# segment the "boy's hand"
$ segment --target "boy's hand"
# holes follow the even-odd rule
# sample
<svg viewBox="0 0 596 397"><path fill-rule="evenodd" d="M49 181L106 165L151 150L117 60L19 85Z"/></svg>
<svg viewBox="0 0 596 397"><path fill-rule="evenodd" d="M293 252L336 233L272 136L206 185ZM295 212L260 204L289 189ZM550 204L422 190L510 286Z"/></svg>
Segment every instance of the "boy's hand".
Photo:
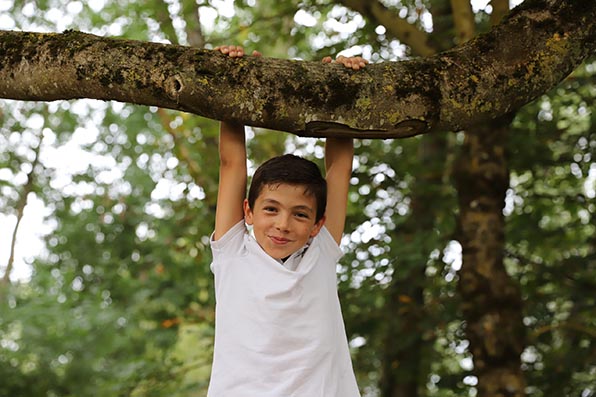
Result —
<svg viewBox="0 0 596 397"><path fill-rule="evenodd" d="M233 58L239 57L243 57L245 54L244 50L242 46L228 45L224 45L222 46L218 46L214 48L215 51L219 51L223 54L225 54ZM251 55L259 57L263 54L255 50Z"/></svg>
<svg viewBox="0 0 596 397"><path fill-rule="evenodd" d="M340 63L344 65L345 67L350 68L354 70L358 70L365 67L368 63L368 61L361 57L345 57L341 55L337 57L335 62ZM329 56L322 59L322 63L330 63L334 62Z"/></svg>

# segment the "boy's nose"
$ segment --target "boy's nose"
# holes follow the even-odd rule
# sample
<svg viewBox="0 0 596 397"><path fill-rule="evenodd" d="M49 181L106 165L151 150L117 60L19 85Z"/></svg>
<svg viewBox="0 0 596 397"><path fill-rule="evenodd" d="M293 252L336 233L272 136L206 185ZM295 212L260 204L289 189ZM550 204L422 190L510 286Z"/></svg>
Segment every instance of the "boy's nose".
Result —
<svg viewBox="0 0 596 397"><path fill-rule="evenodd" d="M289 221L287 217L285 216L278 216L276 220L276 227L279 231L280 230L284 231L288 229Z"/></svg>

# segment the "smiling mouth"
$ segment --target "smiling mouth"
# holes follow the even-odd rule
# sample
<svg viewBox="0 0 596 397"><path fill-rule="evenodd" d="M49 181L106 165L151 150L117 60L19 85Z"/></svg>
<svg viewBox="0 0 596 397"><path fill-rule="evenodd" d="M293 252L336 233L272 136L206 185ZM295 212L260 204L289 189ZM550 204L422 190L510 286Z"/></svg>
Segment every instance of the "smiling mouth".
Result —
<svg viewBox="0 0 596 397"><path fill-rule="evenodd" d="M286 238L271 236L268 237L276 244L282 245L285 244L290 243L288 242L292 241Z"/></svg>

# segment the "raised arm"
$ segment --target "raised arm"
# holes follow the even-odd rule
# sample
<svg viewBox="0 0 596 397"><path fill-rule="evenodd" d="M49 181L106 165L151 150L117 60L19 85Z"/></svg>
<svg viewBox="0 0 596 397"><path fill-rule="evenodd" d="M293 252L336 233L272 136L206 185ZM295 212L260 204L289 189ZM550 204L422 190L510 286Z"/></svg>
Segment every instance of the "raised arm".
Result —
<svg viewBox="0 0 596 397"><path fill-rule="evenodd" d="M230 228L243 219L243 202L246 192L247 175L245 139L244 126L225 122L221 122L220 127L219 153L220 157L219 180L215 224L214 239L217 240L223 236Z"/></svg>
<svg viewBox="0 0 596 397"><path fill-rule="evenodd" d="M348 193L352 169L353 151L353 142L351 138L327 138L325 146L325 158L327 189L327 197L326 218L325 225L336 242L340 243L344 229L347 206Z"/></svg>
<svg viewBox="0 0 596 397"><path fill-rule="evenodd" d="M327 197L326 218L325 225L336 242L340 244L344 229L347 207L348 193L352 169L352 163L354 151L352 138L327 138L325 146L325 158L327 189ZM358 70L364 68L369 62L360 57L349 57L339 56L336 60L336 62L354 70ZM333 62L331 57L324 57L322 63L329 63Z"/></svg>
<svg viewBox="0 0 596 397"><path fill-rule="evenodd" d="M244 126L226 122L221 122L220 127L219 153L220 157L219 184L218 191L214 237L215 241L220 238L232 227L244 218L243 211L243 203L246 193L247 176L245 135ZM225 45L213 49L234 58L244 56L244 50L241 46ZM260 52L254 51L252 56L261 56Z"/></svg>

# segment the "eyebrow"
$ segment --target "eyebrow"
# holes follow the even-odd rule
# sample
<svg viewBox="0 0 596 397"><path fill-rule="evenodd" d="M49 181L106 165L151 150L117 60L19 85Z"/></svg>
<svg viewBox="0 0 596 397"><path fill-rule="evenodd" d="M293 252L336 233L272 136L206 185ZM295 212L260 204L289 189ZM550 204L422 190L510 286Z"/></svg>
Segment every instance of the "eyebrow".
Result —
<svg viewBox="0 0 596 397"><path fill-rule="evenodd" d="M312 213L316 212L312 208L306 205L296 205L298 206L290 207L294 210L302 210ZM281 205L281 203L276 200L272 199L264 199L263 202L265 204L272 204Z"/></svg>

